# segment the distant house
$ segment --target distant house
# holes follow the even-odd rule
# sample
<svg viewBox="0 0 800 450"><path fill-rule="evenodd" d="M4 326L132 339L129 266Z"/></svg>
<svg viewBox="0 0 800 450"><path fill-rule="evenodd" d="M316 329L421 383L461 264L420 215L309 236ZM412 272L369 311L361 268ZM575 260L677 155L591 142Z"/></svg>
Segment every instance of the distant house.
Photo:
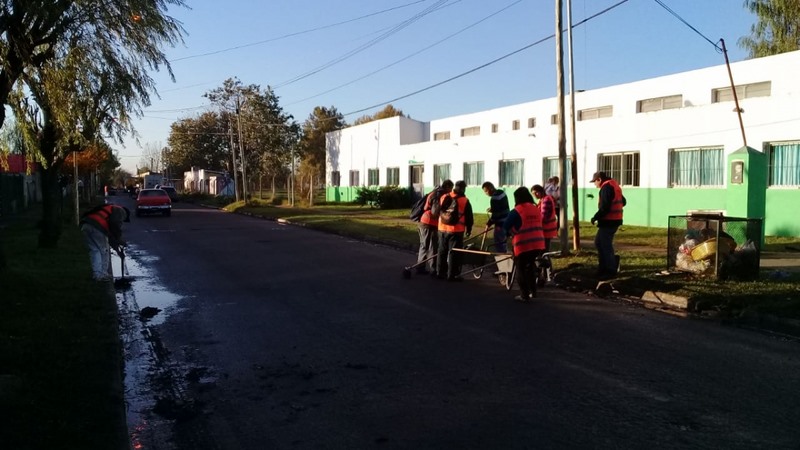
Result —
<svg viewBox="0 0 800 450"><path fill-rule="evenodd" d="M40 175L36 170L36 166L31 162L26 160L24 155L12 154L0 154L0 215L13 213L26 208L33 203L40 202L42 197Z"/></svg>
<svg viewBox="0 0 800 450"><path fill-rule="evenodd" d="M183 185L184 192L189 193L200 193L218 196L228 196L233 197L235 194L233 181L226 172L216 171L192 167L190 171L184 172Z"/></svg>

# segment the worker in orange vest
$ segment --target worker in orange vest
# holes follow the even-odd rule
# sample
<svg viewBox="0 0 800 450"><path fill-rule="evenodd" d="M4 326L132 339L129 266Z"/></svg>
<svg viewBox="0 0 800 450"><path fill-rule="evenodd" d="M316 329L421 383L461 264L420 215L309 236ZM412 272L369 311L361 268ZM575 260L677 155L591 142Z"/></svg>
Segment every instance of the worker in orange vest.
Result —
<svg viewBox="0 0 800 450"><path fill-rule="evenodd" d="M600 171L595 173L590 181L600 189L598 201L598 210L591 219L592 224L597 224L598 228L595 240L595 245L597 249L599 263L597 276L602 279L613 278L618 273L619 261L613 246L614 235L623 223L623 208L626 204L626 200L618 183L612 179L604 172Z"/></svg>
<svg viewBox="0 0 800 450"><path fill-rule="evenodd" d="M83 216L80 222L80 228L90 252L90 260L94 279L100 281L110 281L113 277L111 268L110 249L113 248L121 257L125 243L122 239L122 222L130 222L130 213L127 208L112 204L104 204L89 211Z"/></svg>
<svg viewBox="0 0 800 450"><path fill-rule="evenodd" d="M427 260L426 265L418 265L417 270L417 274L424 274L430 272L431 275L436 276L435 263L435 256L438 250L438 226L439 218L438 203L442 195L449 194L452 190L454 185L451 180L447 179L442 182L440 186L431 191L426 197L425 204L423 208L423 212L419 220L418 229L420 244L417 263L419 264Z"/></svg>
<svg viewBox="0 0 800 450"><path fill-rule="evenodd" d="M545 240L545 252L550 251L550 244L552 240L558 236L558 226L556 212L556 207L557 203L553 197L547 194L545 188L537 184L532 187L531 191L536 199L539 200L538 206L542 216L542 229Z"/></svg>
<svg viewBox="0 0 800 450"><path fill-rule="evenodd" d="M463 248L464 238L470 236L474 222L472 207L465 194L467 184L462 180L456 182L453 189L450 193L442 195L439 200L440 210L438 227L439 235L439 247L437 255L437 278L452 281L463 281L460 275L462 265L452 257L451 250L455 248Z"/></svg>
<svg viewBox="0 0 800 450"><path fill-rule="evenodd" d="M545 245L545 240L542 228L542 218L540 210L535 204L530 191L525 187L519 187L514 193L515 207L510 212L504 224L505 231L513 236L512 241L518 283L522 294L515 296L515 301L528 302L536 296L537 277L538 273L536 260L544 253Z"/></svg>

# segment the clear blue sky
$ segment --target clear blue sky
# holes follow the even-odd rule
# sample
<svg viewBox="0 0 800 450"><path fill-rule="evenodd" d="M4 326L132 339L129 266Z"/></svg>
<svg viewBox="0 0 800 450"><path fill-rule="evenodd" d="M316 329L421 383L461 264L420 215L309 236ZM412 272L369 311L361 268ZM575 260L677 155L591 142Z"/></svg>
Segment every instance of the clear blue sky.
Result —
<svg viewBox="0 0 800 450"><path fill-rule="evenodd" d="M187 33L184 45L166 49L176 78L174 84L164 72L154 73L160 95L134 125L141 137L138 144L129 137L119 149L123 169L133 172L139 163L145 146L165 146L172 122L199 114L209 104L202 94L221 85L226 78L237 77L242 83L273 87L284 109L302 123L316 106L336 107L350 123L359 116L379 111L387 102L458 76L539 41L544 41L457 79L391 103L414 119L425 121L552 97L556 94L555 39L546 39L555 32L554 0L344 0L335 2L318 0L225 0L187 0L191 9L175 9L169 13L181 22ZM748 33L756 18L743 7L743 0L660 0L629 0L573 29L575 89L591 89L721 64L725 60L709 41L725 40L731 62L745 59L746 53L737 46L737 40ZM621 0L572 0L574 25L616 4ZM698 34L664 8L663 3L704 36Z"/></svg>

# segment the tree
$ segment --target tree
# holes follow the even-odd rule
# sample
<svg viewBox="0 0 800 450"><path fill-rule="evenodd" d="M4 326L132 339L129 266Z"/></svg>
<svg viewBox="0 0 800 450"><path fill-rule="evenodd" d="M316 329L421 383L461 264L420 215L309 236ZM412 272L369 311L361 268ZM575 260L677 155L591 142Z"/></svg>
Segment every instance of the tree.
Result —
<svg viewBox="0 0 800 450"><path fill-rule="evenodd" d="M800 49L800 0L745 0L744 6L758 17L758 21L751 26L751 35L740 38L738 42L739 46L748 51L751 58L773 55Z"/></svg>
<svg viewBox="0 0 800 450"><path fill-rule="evenodd" d="M139 163L139 167L147 167L149 172L159 172L161 167L163 166L162 155L162 146L160 142L149 142L145 144Z"/></svg>
<svg viewBox="0 0 800 450"><path fill-rule="evenodd" d="M367 115L360 117L354 121L353 125L358 125L366 123L377 120L398 116L404 117L408 117L401 110L397 110L392 104L388 104L385 108L371 116Z"/></svg>
<svg viewBox="0 0 800 450"><path fill-rule="evenodd" d="M168 150L166 154L166 163L174 173L181 173L189 170L194 165L205 169L221 171L229 171L233 168L230 159L230 141L227 129L228 119L217 112L207 111L194 118L184 118L172 124L168 141Z"/></svg>
<svg viewBox="0 0 800 450"><path fill-rule="evenodd" d="M300 172L311 179L324 180L326 163L326 133L342 129L348 126L342 114L333 106L328 108L317 105L303 124L301 145L302 159Z"/></svg>
<svg viewBox="0 0 800 450"><path fill-rule="evenodd" d="M149 104L149 93L155 91L154 83L147 70L165 66L169 71L169 63L160 48L165 44L174 44L180 40L181 30L176 21L165 14L167 4L183 5L182 0L121 0L113 3L86 0L74 2L17 2L2 13L8 19L27 14L34 18L34 26L39 22L54 22L53 29L33 49L39 58L27 58L32 62L23 68L16 86L7 98L22 129L27 143L37 152L36 158L41 170L43 198L43 214L39 243L43 248L56 246L60 233L60 170L69 154L101 140L101 133L121 143L123 134L131 131L130 116L141 114L141 107ZM3 64L10 67L15 57L6 55ZM9 46L15 43L20 37L7 37Z"/></svg>

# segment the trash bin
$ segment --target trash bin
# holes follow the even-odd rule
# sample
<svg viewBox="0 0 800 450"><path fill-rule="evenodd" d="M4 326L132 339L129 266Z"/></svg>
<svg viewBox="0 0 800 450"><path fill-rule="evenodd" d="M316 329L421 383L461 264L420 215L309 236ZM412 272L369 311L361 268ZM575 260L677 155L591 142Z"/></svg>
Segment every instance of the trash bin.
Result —
<svg viewBox="0 0 800 450"><path fill-rule="evenodd" d="M669 216L668 227L667 258L667 270L687 272L707 276L713 276L718 279L753 280L759 278L762 219L729 217L719 212L694 212L683 216Z"/></svg>

